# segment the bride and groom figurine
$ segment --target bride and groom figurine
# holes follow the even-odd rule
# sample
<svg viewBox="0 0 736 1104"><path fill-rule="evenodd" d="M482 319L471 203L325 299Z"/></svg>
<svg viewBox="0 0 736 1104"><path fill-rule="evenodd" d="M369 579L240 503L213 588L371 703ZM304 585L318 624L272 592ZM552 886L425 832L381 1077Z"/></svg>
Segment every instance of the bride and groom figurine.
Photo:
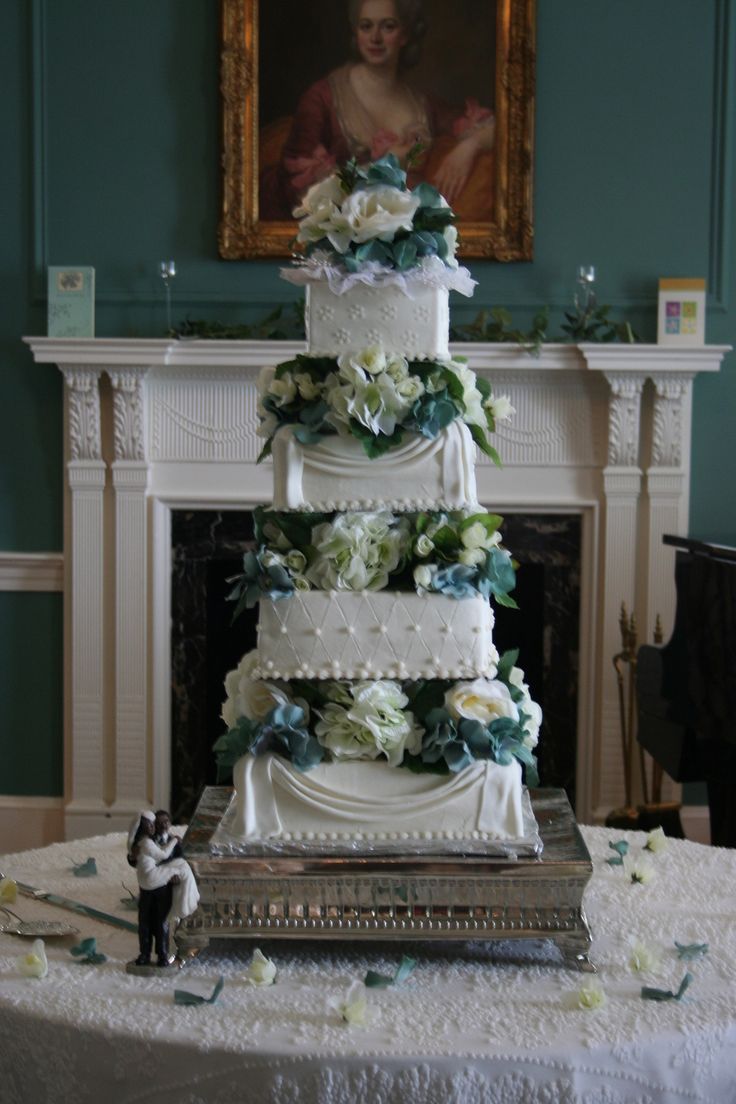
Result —
<svg viewBox="0 0 736 1104"><path fill-rule="evenodd" d="M164 810L152 811L144 810L135 819L131 825L128 837L128 863L135 868L139 889L138 921L139 955L130 965L134 967L151 967L151 952L155 948L157 967L166 968L174 961L169 954L169 934L179 921L194 912L199 900L199 894L191 868L183 857L179 838L170 831L171 826L169 813Z"/></svg>

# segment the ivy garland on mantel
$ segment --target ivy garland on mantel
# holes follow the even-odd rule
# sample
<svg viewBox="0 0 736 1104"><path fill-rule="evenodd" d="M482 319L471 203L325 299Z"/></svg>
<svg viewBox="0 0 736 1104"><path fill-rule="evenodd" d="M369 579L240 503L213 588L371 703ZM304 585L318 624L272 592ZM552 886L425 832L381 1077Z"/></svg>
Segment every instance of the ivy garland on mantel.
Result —
<svg viewBox="0 0 736 1104"><path fill-rule="evenodd" d="M550 308L545 306L534 317L528 332L513 326L511 314L504 308L482 309L470 324L451 327L450 340L465 342L511 343L520 347L532 356L538 357L544 343L572 343L589 342L612 343L636 343L639 339L627 321L615 322L609 317L611 309L607 304L588 310L573 309L565 312L561 335L551 337L548 332ZM215 321L186 319L171 331L170 336L178 339L243 340L297 340L305 338L304 318L305 302L302 298L287 306L279 306L262 319L251 324L228 325Z"/></svg>

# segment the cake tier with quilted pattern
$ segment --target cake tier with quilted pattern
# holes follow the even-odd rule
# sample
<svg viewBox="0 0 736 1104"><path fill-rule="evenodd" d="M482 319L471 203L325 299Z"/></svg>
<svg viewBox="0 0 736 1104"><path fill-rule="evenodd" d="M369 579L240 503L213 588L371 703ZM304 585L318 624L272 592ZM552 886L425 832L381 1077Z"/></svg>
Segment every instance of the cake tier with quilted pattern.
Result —
<svg viewBox="0 0 736 1104"><path fill-rule="evenodd" d="M491 605L480 596L459 600L439 594L429 599L411 592L381 591L321 591L313 590L276 601L261 600L258 630L258 666L253 676L263 678L333 678L356 679L472 678L493 673L498 654L491 639L494 621Z"/></svg>

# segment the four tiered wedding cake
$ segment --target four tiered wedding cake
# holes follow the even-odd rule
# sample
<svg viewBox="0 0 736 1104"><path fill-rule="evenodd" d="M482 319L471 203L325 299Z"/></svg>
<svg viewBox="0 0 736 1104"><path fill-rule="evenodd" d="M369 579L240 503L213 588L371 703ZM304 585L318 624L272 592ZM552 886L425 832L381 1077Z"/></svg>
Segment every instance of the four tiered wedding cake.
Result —
<svg viewBox="0 0 736 1104"><path fill-rule="evenodd" d="M540 716L512 652L500 657L493 643L493 601L513 606L514 565L500 539L500 518L477 504L474 468L475 445L497 460L487 437L511 408L448 350L448 290L472 294L473 281L454 259L456 237L451 210L428 184L407 191L405 175L391 155L364 169L352 165L310 189L298 214L308 257L283 275L306 286L308 354L263 372L259 381L261 428L274 468L274 508L256 510L257 547L244 557L244 569L231 596L241 609L259 603L258 644L226 678L225 733L215 745L222 770L232 769L236 794L227 825L230 835L246 844L288 849L443 851L526 836L521 763L533 778Z"/></svg>

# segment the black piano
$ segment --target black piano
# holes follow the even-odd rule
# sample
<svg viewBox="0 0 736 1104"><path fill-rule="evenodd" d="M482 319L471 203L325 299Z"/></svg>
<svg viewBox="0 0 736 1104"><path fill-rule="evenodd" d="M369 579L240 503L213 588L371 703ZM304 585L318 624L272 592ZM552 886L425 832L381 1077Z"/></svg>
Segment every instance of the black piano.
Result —
<svg viewBox="0 0 736 1104"><path fill-rule="evenodd" d="M638 740L658 764L677 782L705 781L707 785L712 845L736 847L736 548L666 535L662 540L677 549L675 571L677 598L675 623L671 639L663 646L641 646L637 657Z"/></svg>

